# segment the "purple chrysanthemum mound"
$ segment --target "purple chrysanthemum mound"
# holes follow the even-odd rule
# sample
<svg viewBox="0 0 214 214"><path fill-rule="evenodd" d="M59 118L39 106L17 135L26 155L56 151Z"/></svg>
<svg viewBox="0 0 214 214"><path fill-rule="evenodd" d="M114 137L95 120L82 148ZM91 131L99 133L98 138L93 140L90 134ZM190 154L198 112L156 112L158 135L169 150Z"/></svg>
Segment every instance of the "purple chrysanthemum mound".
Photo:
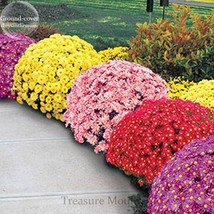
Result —
<svg viewBox="0 0 214 214"><path fill-rule="evenodd" d="M108 147L108 143L110 136L112 130L119 121L129 112L140 106L143 99L153 99L151 100L159 99L163 97L167 97L167 91L168 89L164 80L158 75L154 73L149 69L137 64L125 61L115 60L102 64L100 64L91 68L77 77L69 95L67 97L67 110L64 116L67 126L70 125L74 132L75 138L79 143L87 142L91 143L95 148L95 152L106 151Z"/></svg>
<svg viewBox="0 0 214 214"><path fill-rule="evenodd" d="M31 43L35 43L36 41L21 34L13 33L9 33L11 34L0 34L0 99L4 97L8 97L9 99L13 99L17 98L15 94L11 93L11 89L13 85L13 82L14 68L17 63L19 59L24 53L25 51Z"/></svg>
<svg viewBox="0 0 214 214"><path fill-rule="evenodd" d="M213 214L214 212L214 136L210 136L205 140L196 140L187 145L181 150L175 154L174 158L167 164L161 172L159 176L155 178L152 187L151 192L149 197L148 210L147 210L149 214L172 214L176 213Z"/></svg>

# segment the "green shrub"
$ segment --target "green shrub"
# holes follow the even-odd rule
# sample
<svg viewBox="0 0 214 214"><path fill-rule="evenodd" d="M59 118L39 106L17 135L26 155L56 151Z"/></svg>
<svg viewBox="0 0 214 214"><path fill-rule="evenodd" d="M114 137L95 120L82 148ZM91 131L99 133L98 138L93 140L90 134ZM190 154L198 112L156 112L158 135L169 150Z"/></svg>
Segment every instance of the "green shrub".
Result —
<svg viewBox="0 0 214 214"><path fill-rule="evenodd" d="M42 39L49 38L51 35L60 33L61 34L60 30L59 29L54 27L50 25L40 24L37 29L35 33L30 37L34 38L37 41L44 40Z"/></svg>
<svg viewBox="0 0 214 214"><path fill-rule="evenodd" d="M174 11L169 15L172 17L172 21L158 19L156 23L151 23L137 24L138 28L138 35L130 41L129 60L136 62L150 68L152 70L168 80L171 77L183 76L188 80L199 81L203 79L212 79L214 75L214 47L213 49L214 41L214 12L205 18L198 15L191 15L191 10L188 6L172 4ZM186 25L188 20L188 26Z"/></svg>
<svg viewBox="0 0 214 214"><path fill-rule="evenodd" d="M143 196L139 194L135 195L129 196L129 200L134 203L133 204L131 207L131 208L130 212L131 210L133 214L147 214L147 208L148 198Z"/></svg>
<svg viewBox="0 0 214 214"><path fill-rule="evenodd" d="M0 2L0 6L4 6L8 4L8 0L1 0Z"/></svg>
<svg viewBox="0 0 214 214"><path fill-rule="evenodd" d="M128 47L128 43L126 41L122 41L122 40L117 38L111 39L105 39L101 37L99 37L95 40L97 41L94 41L94 47L96 51L100 51L105 50L109 48L112 48L120 46L127 47Z"/></svg>

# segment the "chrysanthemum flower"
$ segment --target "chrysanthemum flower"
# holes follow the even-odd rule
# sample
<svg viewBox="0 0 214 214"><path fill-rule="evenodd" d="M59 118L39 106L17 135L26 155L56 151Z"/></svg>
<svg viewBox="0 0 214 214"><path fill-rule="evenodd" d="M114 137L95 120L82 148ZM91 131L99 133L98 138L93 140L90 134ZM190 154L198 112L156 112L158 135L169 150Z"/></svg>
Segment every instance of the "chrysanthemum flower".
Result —
<svg viewBox="0 0 214 214"><path fill-rule="evenodd" d="M176 78L169 81L168 83L170 87L170 91L168 93L170 98L180 98L186 100L190 100L195 102L199 102L202 105L206 107L214 109L214 80L207 80L205 79L197 83L193 82L185 81L180 78Z"/></svg>
<svg viewBox="0 0 214 214"><path fill-rule="evenodd" d="M167 97L167 91L168 89L165 82L159 75L155 74L149 69L134 63L117 60L95 66L78 76L67 98L67 110L64 116L67 126L70 125L75 134L75 138L78 142L82 143L86 141L92 144L95 148L95 152L106 151L108 147L108 143L111 132L117 123L121 120L124 115L138 107L144 99L158 99L162 97Z"/></svg>
<svg viewBox="0 0 214 214"><path fill-rule="evenodd" d="M159 176L155 178L152 187L149 198L148 209L148 214L172 214L176 213L181 214L185 213L204 214L210 214L214 213L214 136L211 136L206 139L196 140L187 145L181 150L175 154L174 158L168 162L168 163L162 170Z"/></svg>
<svg viewBox="0 0 214 214"><path fill-rule="evenodd" d="M214 80L203 80L198 83L193 85L186 91L181 94L180 98L186 100L191 100L195 102L199 102L202 105L206 107L214 109Z"/></svg>
<svg viewBox="0 0 214 214"><path fill-rule="evenodd" d="M145 181L151 185L153 178L158 175L162 168L173 156L176 152L195 139L202 138L214 134L214 111L200 105L191 101L178 99L173 100L167 99L153 100L143 100L142 105L136 110L128 114L121 120L113 131L110 138L108 151L106 157L106 161L120 168L127 174L136 176L140 182Z"/></svg>
<svg viewBox="0 0 214 214"><path fill-rule="evenodd" d="M72 85L75 78L81 73L85 71L92 66L100 63L100 57L91 44L90 44L76 36L66 36L55 34L35 44L28 48L24 56L22 56L15 68L14 83L14 89L18 94L17 100L20 104L24 102L36 109L38 109L43 113L45 113L48 118L53 117L59 120L63 121L63 114L66 109L66 97Z"/></svg>
<svg viewBox="0 0 214 214"><path fill-rule="evenodd" d="M0 99L4 97L6 97L10 99L14 99L16 98L16 94L11 92L11 87L12 89L13 83L14 67L18 61L30 44L35 43L35 40L27 37L21 34L13 33L9 33L11 34L0 34Z"/></svg>
<svg viewBox="0 0 214 214"><path fill-rule="evenodd" d="M102 62L108 62L112 60L126 60L128 56L128 49L127 47L123 47L119 46L121 47L110 48L98 52L101 57Z"/></svg>
<svg viewBox="0 0 214 214"><path fill-rule="evenodd" d="M181 77L176 77L178 78L173 78L173 79L171 78L168 82L168 86L169 84L170 90L168 92L169 98L173 99L178 98L180 98L182 94L188 91L188 90L191 86L196 84L195 82L182 79Z"/></svg>

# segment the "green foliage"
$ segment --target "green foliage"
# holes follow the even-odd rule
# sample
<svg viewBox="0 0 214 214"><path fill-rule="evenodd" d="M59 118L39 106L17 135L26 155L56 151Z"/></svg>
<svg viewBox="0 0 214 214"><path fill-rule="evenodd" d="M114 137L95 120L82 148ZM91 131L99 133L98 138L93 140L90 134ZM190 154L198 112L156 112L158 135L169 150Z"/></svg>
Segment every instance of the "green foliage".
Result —
<svg viewBox="0 0 214 214"><path fill-rule="evenodd" d="M138 28L138 35L130 41L129 60L136 62L150 68L155 72L160 74L164 78L168 79L172 77L184 76L185 79L192 81L199 81L203 79L212 79L214 76L214 47L213 49L214 41L214 10L205 20L199 15L191 15L190 7L182 5L173 4L174 11L171 13L172 21L158 19L156 23L146 24L148 23L141 24L137 24ZM187 20L191 20L190 27L187 26Z"/></svg>
<svg viewBox="0 0 214 214"><path fill-rule="evenodd" d="M1 0L0 2L0 6L4 6L8 4L8 0Z"/></svg>
<svg viewBox="0 0 214 214"><path fill-rule="evenodd" d="M149 196L146 197L139 194L135 195L129 196L129 200L132 202L133 202L133 206L131 206L132 212L134 214L147 214L147 207L148 199L147 197Z"/></svg>
<svg viewBox="0 0 214 214"><path fill-rule="evenodd" d="M105 50L109 48L112 48L120 46L127 47L128 45L128 43L124 41L120 40L117 38L105 40L103 38L99 37L98 37L95 42L94 45L94 47L96 50L97 51Z"/></svg>

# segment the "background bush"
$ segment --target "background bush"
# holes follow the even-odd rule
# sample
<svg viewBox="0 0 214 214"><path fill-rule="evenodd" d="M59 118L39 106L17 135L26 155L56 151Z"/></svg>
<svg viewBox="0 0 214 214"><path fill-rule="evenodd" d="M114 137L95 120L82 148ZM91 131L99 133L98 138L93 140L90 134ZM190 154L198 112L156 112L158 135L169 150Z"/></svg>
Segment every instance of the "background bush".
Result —
<svg viewBox="0 0 214 214"><path fill-rule="evenodd" d="M40 24L37 29L35 33L30 37L34 38L37 41L39 41L49 37L54 34L60 33L61 34L62 34L59 29L51 25L41 24Z"/></svg>
<svg viewBox="0 0 214 214"><path fill-rule="evenodd" d="M158 19L156 23L146 24L148 23L138 24L138 35L130 41L131 48L129 52L129 60L136 62L150 68L155 72L161 74L161 76L167 79L171 77L183 76L187 80L199 81L206 78L211 80L214 76L214 31L213 33L214 25L214 11L205 19L199 15L191 16L191 12L190 7L173 4L174 11L171 13L172 21ZM192 20L187 25L187 20Z"/></svg>

